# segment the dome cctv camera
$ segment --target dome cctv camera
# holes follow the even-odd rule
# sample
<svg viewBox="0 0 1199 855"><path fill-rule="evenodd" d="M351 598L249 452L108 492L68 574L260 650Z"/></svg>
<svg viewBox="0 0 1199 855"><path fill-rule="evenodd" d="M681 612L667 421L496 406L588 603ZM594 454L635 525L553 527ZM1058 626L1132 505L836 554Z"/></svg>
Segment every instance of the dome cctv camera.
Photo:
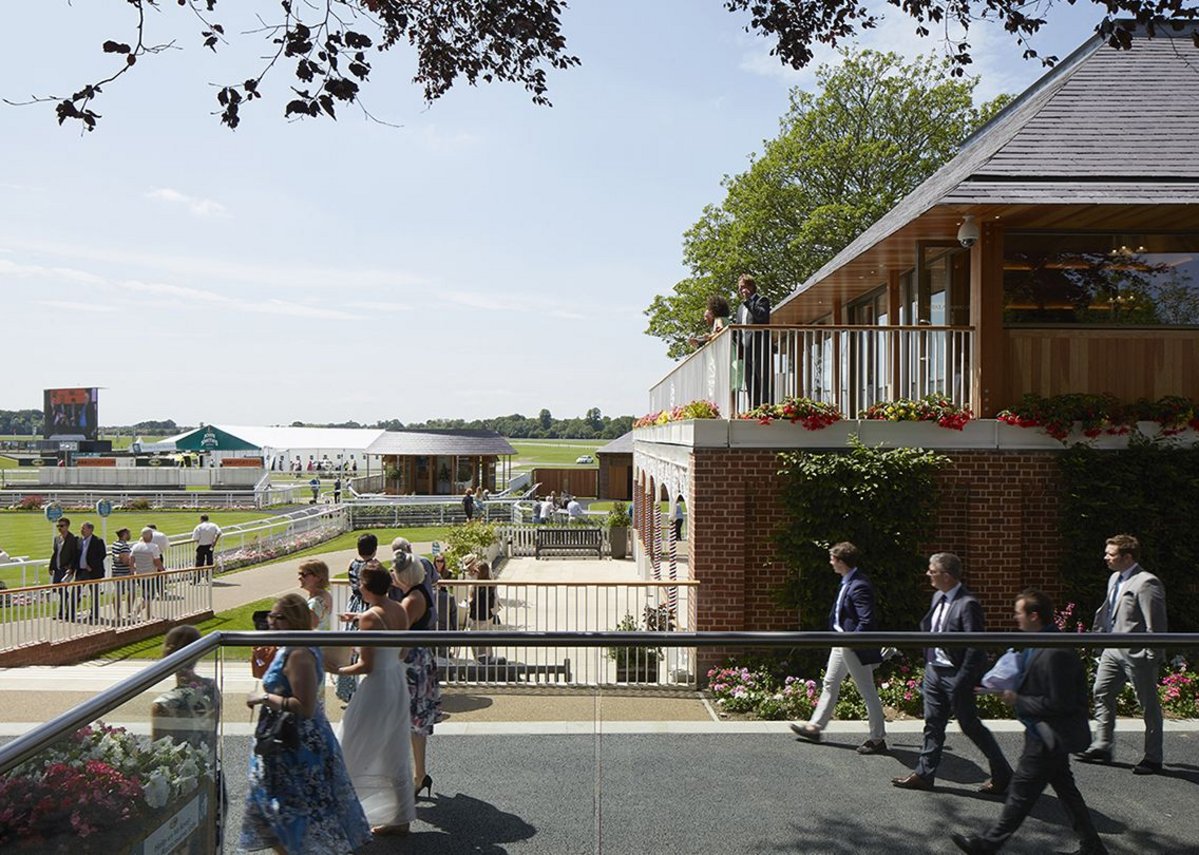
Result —
<svg viewBox="0 0 1199 855"><path fill-rule="evenodd" d="M972 215L967 215L959 228L957 235L957 239L962 246L968 248L973 246L978 240L980 236L980 230L978 225Z"/></svg>

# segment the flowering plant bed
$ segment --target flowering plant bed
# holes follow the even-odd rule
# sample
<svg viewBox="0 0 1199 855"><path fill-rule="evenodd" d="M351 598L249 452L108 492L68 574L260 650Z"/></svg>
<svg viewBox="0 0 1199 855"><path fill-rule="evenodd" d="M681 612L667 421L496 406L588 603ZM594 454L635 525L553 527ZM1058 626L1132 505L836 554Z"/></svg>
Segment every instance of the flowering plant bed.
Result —
<svg viewBox="0 0 1199 855"><path fill-rule="evenodd" d="M832 405L807 398L787 396L781 403L765 403L737 416L740 420L757 420L761 424L767 425L776 420L785 420L802 425L806 430L820 430L842 419L843 415Z"/></svg>
<svg viewBox="0 0 1199 855"><path fill-rule="evenodd" d="M973 417L971 408L959 406L943 396L937 395L929 395L919 399L901 398L891 402L879 402L872 405L864 411L863 418L869 420L881 420L897 422L906 421L927 421L934 422L943 428L961 431Z"/></svg>
<svg viewBox="0 0 1199 855"><path fill-rule="evenodd" d="M166 738L154 741L102 723L82 728L0 778L0 850L114 852L140 839L137 829L150 832L165 818L164 808L196 792L202 784L210 787L215 778L210 756L191 745Z"/></svg>
<svg viewBox="0 0 1199 855"><path fill-rule="evenodd" d="M1137 421L1151 421L1159 423L1161 435L1168 436L1180 433L1188 428L1199 431L1199 407L1194 400L1179 396L1166 396L1154 401L1143 399L1125 405L1112 395L1070 394L1047 397L1027 393L1018 405L997 414L997 419L1008 424L1024 428L1041 428L1048 434L1064 443L1076 423L1080 425L1082 434L1089 439L1103 434L1124 435L1134 431Z"/></svg>
<svg viewBox="0 0 1199 855"><path fill-rule="evenodd" d="M714 403L706 400L697 400L686 404L648 414L636 420L633 425L634 428L648 427L666 424L670 422L694 419L720 419L719 407Z"/></svg>
<svg viewBox="0 0 1199 855"><path fill-rule="evenodd" d="M317 545L338 536L343 531L339 525L326 525L299 533L288 533L258 538L234 550L218 553L218 572L226 572L243 567L270 561Z"/></svg>

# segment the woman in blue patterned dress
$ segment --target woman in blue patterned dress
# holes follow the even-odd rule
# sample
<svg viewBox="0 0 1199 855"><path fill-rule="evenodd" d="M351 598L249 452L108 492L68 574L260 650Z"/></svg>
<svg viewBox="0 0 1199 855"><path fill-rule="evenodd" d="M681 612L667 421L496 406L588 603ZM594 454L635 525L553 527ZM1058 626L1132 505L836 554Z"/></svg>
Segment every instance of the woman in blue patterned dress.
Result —
<svg viewBox="0 0 1199 855"><path fill-rule="evenodd" d="M417 796L423 788L431 796L432 780L426 769L427 737L433 733L434 725L441 713L441 697L436 662L431 647L409 647L403 662L406 664L411 713L413 772ZM407 613L409 620L409 629L423 631L435 629L433 601L422 562L409 553L397 552L393 576L396 586L404 593L400 603Z"/></svg>
<svg viewBox="0 0 1199 855"><path fill-rule="evenodd" d="M264 756L251 754L250 781L238 848L251 851L269 849L288 855L344 855L371 841L370 829L346 770L341 750L326 717L322 695L323 672L319 647L284 647L279 650L263 678L263 691L250 694L246 703L296 714L300 745ZM304 596L292 593L277 601L268 617L272 629L292 631L311 630L311 616Z"/></svg>

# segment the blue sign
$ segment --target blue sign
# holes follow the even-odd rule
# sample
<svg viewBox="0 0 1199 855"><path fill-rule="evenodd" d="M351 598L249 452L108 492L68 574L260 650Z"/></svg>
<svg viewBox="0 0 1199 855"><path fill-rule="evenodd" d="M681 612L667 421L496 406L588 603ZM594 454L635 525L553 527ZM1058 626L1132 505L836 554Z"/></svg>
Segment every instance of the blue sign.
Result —
<svg viewBox="0 0 1199 855"><path fill-rule="evenodd" d="M112 504L110 500L102 499L96 503L95 510L100 517L105 518L111 514L112 510Z"/></svg>
<svg viewBox="0 0 1199 855"><path fill-rule="evenodd" d="M56 502L51 502L45 506L44 513L47 520L52 523L56 523L64 514L64 510L60 504Z"/></svg>

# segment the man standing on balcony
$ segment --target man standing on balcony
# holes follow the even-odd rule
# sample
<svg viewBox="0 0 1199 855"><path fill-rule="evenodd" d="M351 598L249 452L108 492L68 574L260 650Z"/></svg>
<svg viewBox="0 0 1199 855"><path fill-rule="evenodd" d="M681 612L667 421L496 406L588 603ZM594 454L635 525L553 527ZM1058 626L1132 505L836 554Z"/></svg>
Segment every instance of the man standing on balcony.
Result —
<svg viewBox="0 0 1199 855"><path fill-rule="evenodd" d="M986 668L986 653L980 648L935 648L927 648L923 687L924 713L924 735L923 746L914 771L908 775L892 779L892 785L903 789L932 790L944 746L946 729L950 716L956 717L961 730L989 760L991 777L979 788L979 792L991 795L1005 795L1012 776L1012 770L991 732L979 719L974 690ZM985 632L985 623L981 604L961 582L962 568L960 558L952 553L937 553L930 557L927 575L935 592L931 609L921 622L920 630L927 633Z"/></svg>
<svg viewBox="0 0 1199 855"><path fill-rule="evenodd" d="M737 343L738 357L743 361L746 387L749 400L749 408L755 408L770 398L770 385L772 354L771 335L769 331L758 331L750 333L741 332ZM743 301L738 310L737 323L744 325L765 325L770 323L771 303L767 298L759 293L754 276L742 273L738 281L738 290Z"/></svg>
<svg viewBox="0 0 1199 855"><path fill-rule="evenodd" d="M1162 652L1148 647L1105 648L1100 657L1094 680L1095 717L1098 725L1094 741L1077 758L1085 762L1111 763L1113 754L1113 741L1117 699L1127 681L1131 682L1145 722L1144 757L1132 770L1137 775L1160 773L1163 757L1163 717L1157 688ZM1142 633L1165 632L1167 628L1165 594L1161 581L1138 564L1139 541L1131 535L1120 534L1106 540L1104 560L1111 571L1104 603L1096 612L1093 631L1113 633Z"/></svg>
<svg viewBox="0 0 1199 855"><path fill-rule="evenodd" d="M847 676L851 676L866 705L870 726L870 736L856 749L859 754L875 754L887 752L884 712L874 682L874 668L883 660L879 648L851 648L847 646L832 648L826 668L821 695L809 722L805 725L791 724L790 729L802 738L814 742L822 741L822 731L831 719L838 700L841 684ZM839 592L829 617L830 629L842 633L876 631L875 592L872 583L858 568L861 553L851 542L840 542L829 549L829 563L841 579Z"/></svg>

